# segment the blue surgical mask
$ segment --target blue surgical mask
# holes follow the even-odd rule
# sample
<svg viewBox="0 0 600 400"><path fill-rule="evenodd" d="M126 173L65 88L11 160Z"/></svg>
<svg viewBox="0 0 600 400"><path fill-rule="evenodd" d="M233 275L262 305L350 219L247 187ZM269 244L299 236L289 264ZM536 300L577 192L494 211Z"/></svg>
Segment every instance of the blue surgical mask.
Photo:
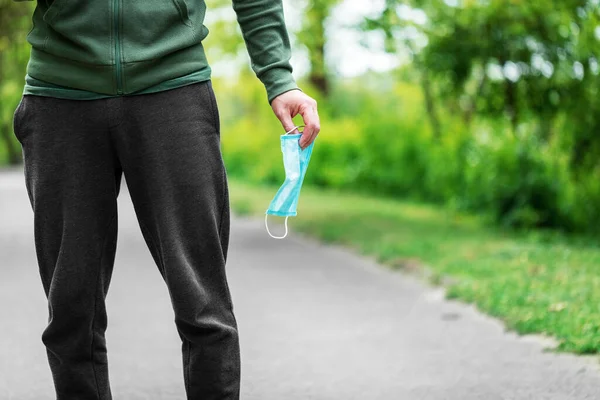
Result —
<svg viewBox="0 0 600 400"><path fill-rule="evenodd" d="M289 217L297 215L297 206L302 185L309 163L314 145L314 142L304 149L300 149L299 140L302 134L291 134L287 133L281 136L281 147L285 171L285 181L278 191L270 204L265 216L265 223L267 231L271 237L278 239L282 239L286 237L288 232L287 221ZM269 230L267 221L268 215L285 217L285 232L284 236L279 237L273 236ZM291 133L298 128L297 126Z"/></svg>

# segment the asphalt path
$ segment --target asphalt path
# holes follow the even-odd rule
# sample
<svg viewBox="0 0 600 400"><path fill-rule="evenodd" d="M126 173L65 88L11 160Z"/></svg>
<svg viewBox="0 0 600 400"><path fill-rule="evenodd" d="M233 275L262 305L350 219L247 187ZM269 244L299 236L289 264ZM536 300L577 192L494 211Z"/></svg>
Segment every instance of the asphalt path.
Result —
<svg viewBox="0 0 600 400"><path fill-rule="evenodd" d="M242 359L242 400L569 400L600 399L600 374L597 357L580 357L543 351L553 343L538 337L522 337L506 332L501 323L478 312L472 307L444 299L443 291L428 286L411 277L394 272L343 249L327 246L293 234L283 242L268 238L261 220L236 218L233 222L228 272L241 337ZM117 400L184 400L180 346L166 289L141 236L125 186L119 199L120 227L116 264L108 300L109 326L107 334L113 396ZM47 320L47 308L38 275L33 244L32 215L20 170L0 171L0 400L54 400L51 378L40 336Z"/></svg>

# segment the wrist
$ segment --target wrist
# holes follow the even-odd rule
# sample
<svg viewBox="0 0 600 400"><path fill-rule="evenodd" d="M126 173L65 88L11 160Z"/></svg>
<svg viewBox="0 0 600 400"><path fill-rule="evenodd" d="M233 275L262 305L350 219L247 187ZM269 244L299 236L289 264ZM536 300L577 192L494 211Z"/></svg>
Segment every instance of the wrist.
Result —
<svg viewBox="0 0 600 400"><path fill-rule="evenodd" d="M274 99L284 93L293 90L300 90L291 73L287 68L274 68L265 72L260 78L266 88L269 104L271 104Z"/></svg>

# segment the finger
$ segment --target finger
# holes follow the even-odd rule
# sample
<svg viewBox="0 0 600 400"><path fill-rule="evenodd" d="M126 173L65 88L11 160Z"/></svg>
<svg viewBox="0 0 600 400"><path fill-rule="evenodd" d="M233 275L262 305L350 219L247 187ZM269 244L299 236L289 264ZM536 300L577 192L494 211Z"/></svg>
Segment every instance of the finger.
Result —
<svg viewBox="0 0 600 400"><path fill-rule="evenodd" d="M304 110L301 114L304 121L305 127L303 134L300 140L300 146L304 148L311 144L314 141L320 130L320 119L317 112L316 108L311 107Z"/></svg>
<svg viewBox="0 0 600 400"><path fill-rule="evenodd" d="M277 113L276 114L277 117L280 121L286 133L287 132L294 131L296 127L294 123L290 113L289 110L284 110Z"/></svg>
<svg viewBox="0 0 600 400"><path fill-rule="evenodd" d="M318 114L318 111L315 107L316 120L316 124L317 124L313 132L313 134L311 138L309 143L312 143L316 139L319 134L321 129L320 124L320 118Z"/></svg>

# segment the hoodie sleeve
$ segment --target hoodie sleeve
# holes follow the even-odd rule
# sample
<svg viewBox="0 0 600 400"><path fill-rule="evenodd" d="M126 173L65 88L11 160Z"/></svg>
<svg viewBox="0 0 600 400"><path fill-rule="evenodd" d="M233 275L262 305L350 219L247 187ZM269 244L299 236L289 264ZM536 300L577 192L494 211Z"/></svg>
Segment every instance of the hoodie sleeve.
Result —
<svg viewBox="0 0 600 400"><path fill-rule="evenodd" d="M252 68L258 77L266 87L269 103L277 96L290 90L299 89L292 75L292 67L290 63L291 53L291 48L287 30L284 19L282 0L233 0L233 5L250 56Z"/></svg>

